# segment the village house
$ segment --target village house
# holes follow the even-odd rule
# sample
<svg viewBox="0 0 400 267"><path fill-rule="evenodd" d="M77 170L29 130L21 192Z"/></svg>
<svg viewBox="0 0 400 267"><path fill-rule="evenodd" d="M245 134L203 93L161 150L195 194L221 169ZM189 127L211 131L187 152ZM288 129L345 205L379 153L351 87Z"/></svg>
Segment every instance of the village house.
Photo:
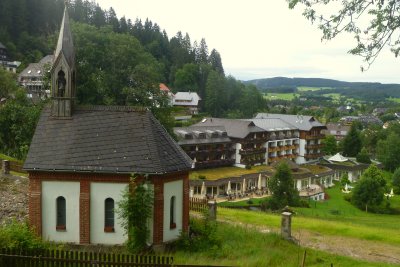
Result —
<svg viewBox="0 0 400 267"><path fill-rule="evenodd" d="M38 63L30 63L27 68L24 69L18 76L18 81L20 85L26 89L27 94L28 98L30 98L34 100L47 98L50 97L50 90L45 88L44 79L45 75L50 71L53 60L54 60L53 55L47 55L41 59Z"/></svg>
<svg viewBox="0 0 400 267"><path fill-rule="evenodd" d="M17 68L18 68L21 63L22 62L16 61L12 61L9 55L7 48L0 42L0 66L1 66L6 70L10 72L16 73Z"/></svg>
<svg viewBox="0 0 400 267"><path fill-rule="evenodd" d="M189 92L177 92L173 97L173 106L182 107L186 109L189 114L193 115L198 114L199 110L199 101L201 101L201 99L199 95L195 92Z"/></svg>
<svg viewBox="0 0 400 267"><path fill-rule="evenodd" d="M191 167L192 162L149 111L142 108L119 106L92 106L80 107L74 104L76 92L76 74L75 55L67 10L65 9L51 71L51 105L43 110L34 135L24 167L29 174L29 223L44 240L85 244L123 244L127 238L119 217L116 213L117 204L128 186L132 174L138 175L137 182L147 180L154 193L153 215L149 222L150 236L148 243L157 246L177 238L181 232L188 232L189 216L189 187L188 172Z"/></svg>
<svg viewBox="0 0 400 267"><path fill-rule="evenodd" d="M348 125L344 125L340 123L327 123L326 125L327 129L322 132L326 135L333 135L335 138L337 142L339 142L344 139L344 138L348 133L349 132L351 127Z"/></svg>

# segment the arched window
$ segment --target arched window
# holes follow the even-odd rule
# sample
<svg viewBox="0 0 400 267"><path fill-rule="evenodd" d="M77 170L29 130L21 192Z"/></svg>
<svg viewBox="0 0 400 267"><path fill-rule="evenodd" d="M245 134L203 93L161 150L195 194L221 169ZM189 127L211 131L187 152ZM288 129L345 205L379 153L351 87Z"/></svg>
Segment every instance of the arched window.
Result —
<svg viewBox="0 0 400 267"><path fill-rule="evenodd" d="M66 83L65 74L61 69L58 73L57 83L58 93L58 97L64 97L66 87Z"/></svg>
<svg viewBox="0 0 400 267"><path fill-rule="evenodd" d="M60 196L56 198L56 230L66 230L66 201L64 197Z"/></svg>
<svg viewBox="0 0 400 267"><path fill-rule="evenodd" d="M170 200L170 229L175 229L176 227L176 197L174 196L172 196Z"/></svg>
<svg viewBox="0 0 400 267"><path fill-rule="evenodd" d="M105 214L104 227L104 231L107 232L114 232L114 200L111 198L107 198L105 201Z"/></svg>

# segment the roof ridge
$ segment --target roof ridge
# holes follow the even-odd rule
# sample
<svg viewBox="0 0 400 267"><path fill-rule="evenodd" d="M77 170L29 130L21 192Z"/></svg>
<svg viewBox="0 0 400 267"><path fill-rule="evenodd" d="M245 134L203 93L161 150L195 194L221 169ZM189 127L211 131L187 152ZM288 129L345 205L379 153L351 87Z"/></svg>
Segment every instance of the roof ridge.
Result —
<svg viewBox="0 0 400 267"><path fill-rule="evenodd" d="M83 111L109 111L132 112L145 112L149 110L145 107L135 106L122 106L114 105L110 106L102 105L81 105L83 106L78 106L77 105L76 110Z"/></svg>

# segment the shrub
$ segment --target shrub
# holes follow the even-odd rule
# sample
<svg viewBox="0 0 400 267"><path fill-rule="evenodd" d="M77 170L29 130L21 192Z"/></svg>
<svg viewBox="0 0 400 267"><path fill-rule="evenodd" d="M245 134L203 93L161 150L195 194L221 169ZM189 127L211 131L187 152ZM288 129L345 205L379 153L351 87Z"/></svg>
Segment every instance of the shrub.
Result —
<svg viewBox="0 0 400 267"><path fill-rule="evenodd" d="M206 212L203 219L190 219L190 229L189 233L181 233L180 237L176 243L177 248L186 251L196 252L199 251L204 251L208 250L212 248L221 248L222 240L218 237L217 232L217 222L209 218L208 212Z"/></svg>
<svg viewBox="0 0 400 267"><path fill-rule="evenodd" d="M198 178L202 180L205 180L206 178L206 176L204 175L199 175Z"/></svg>
<svg viewBox="0 0 400 267"><path fill-rule="evenodd" d="M48 243L44 242L37 236L35 234L31 228L29 227L27 223L22 223L14 220L0 227L0 248L4 248L15 249L19 250L22 249L44 249L49 247Z"/></svg>
<svg viewBox="0 0 400 267"><path fill-rule="evenodd" d="M252 205L253 204L253 200L251 199L250 198L247 202L247 204Z"/></svg>

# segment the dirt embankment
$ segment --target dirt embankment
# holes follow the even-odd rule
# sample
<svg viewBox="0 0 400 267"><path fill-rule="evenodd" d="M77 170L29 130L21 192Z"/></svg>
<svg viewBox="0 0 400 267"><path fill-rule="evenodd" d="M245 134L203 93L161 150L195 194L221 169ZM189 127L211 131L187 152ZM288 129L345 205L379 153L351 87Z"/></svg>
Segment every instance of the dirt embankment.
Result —
<svg viewBox="0 0 400 267"><path fill-rule="evenodd" d="M28 210L28 179L25 177L6 175L8 176L0 176L0 225L11 219L15 219L19 221L23 221L27 218Z"/></svg>

